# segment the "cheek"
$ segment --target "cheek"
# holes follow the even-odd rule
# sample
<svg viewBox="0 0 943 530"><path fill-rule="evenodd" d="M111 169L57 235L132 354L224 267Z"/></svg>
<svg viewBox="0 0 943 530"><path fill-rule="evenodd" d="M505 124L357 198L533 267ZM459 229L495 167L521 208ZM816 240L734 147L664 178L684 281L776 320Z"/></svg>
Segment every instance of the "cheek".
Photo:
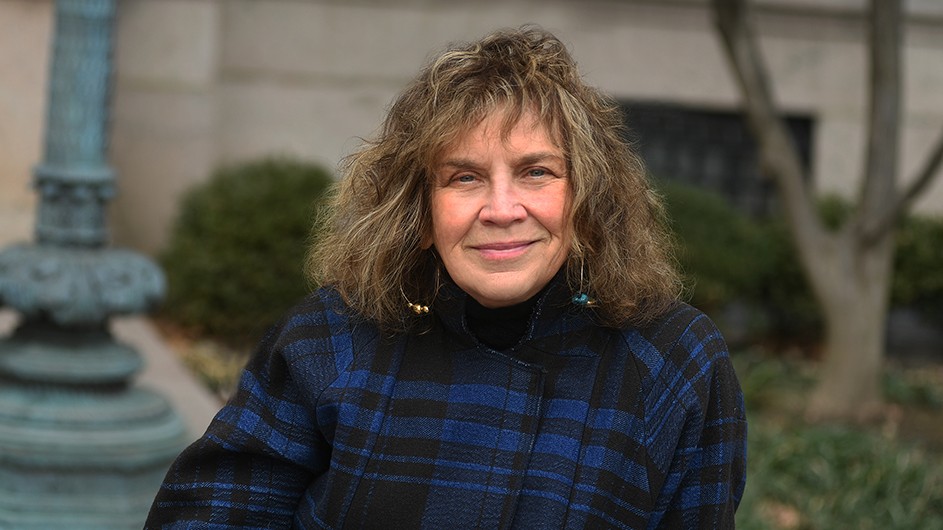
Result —
<svg viewBox="0 0 943 530"><path fill-rule="evenodd" d="M455 209L457 205L452 203L447 197L439 194L434 194L431 203L431 224L426 237L427 248L434 245L440 250L450 245L451 240L455 231L455 220L457 216Z"/></svg>
<svg viewBox="0 0 943 530"><path fill-rule="evenodd" d="M569 200L567 189L563 189L558 192L548 196L541 202L538 210L541 222L550 232L560 237L567 237L569 230L568 216Z"/></svg>
<svg viewBox="0 0 943 530"><path fill-rule="evenodd" d="M558 204L553 216L553 225L555 229L559 232L566 232L568 224L567 219L566 203L562 202Z"/></svg>

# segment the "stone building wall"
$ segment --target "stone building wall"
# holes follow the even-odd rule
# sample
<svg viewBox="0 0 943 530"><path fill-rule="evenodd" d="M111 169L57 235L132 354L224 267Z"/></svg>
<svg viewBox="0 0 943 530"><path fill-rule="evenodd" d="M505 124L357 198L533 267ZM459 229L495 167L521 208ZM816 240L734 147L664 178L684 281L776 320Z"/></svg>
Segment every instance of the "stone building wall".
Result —
<svg viewBox="0 0 943 530"><path fill-rule="evenodd" d="M30 187L32 168L40 159L48 69L49 43L52 20L51 1L0 0L0 245L15 241L31 240L36 198Z"/></svg>

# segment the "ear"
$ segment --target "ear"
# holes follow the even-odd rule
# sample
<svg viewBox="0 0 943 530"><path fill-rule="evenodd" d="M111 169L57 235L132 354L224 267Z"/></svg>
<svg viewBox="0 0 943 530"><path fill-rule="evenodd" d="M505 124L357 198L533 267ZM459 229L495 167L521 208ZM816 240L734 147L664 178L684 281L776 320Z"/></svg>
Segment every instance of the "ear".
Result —
<svg viewBox="0 0 943 530"><path fill-rule="evenodd" d="M421 250L427 250L433 246L433 238L431 233L426 233L423 237L421 241Z"/></svg>

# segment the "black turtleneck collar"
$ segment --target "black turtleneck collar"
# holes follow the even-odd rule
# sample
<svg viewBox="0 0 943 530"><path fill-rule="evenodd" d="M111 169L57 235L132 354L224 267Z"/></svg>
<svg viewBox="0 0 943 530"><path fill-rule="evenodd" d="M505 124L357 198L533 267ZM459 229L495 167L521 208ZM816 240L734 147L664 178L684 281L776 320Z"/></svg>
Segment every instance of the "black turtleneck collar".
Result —
<svg viewBox="0 0 943 530"><path fill-rule="evenodd" d="M465 314L468 328L478 339L482 343L493 349L501 351L516 345L526 333L533 310L537 302L547 289L546 285L542 290L526 301L510 306L495 308L487 308L470 296L466 297Z"/></svg>
<svg viewBox="0 0 943 530"><path fill-rule="evenodd" d="M431 314L448 330L456 334L459 339L463 338L499 351L508 351L527 341L537 340L543 337L569 331L592 322L592 312L571 303L572 294L566 283L564 271L562 267L542 291L526 302L514 306L492 310L481 307L456 285L447 274L443 275L443 282L431 306ZM504 329L497 329L490 323L496 320L513 322ZM561 319L565 314L568 318Z"/></svg>

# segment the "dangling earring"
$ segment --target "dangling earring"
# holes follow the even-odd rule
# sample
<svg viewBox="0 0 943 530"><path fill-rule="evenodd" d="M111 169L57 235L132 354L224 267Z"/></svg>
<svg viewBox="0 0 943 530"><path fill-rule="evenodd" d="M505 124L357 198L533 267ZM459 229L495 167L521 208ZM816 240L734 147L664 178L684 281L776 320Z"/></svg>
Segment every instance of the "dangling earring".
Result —
<svg viewBox="0 0 943 530"><path fill-rule="evenodd" d="M430 309L429 306L419 304L411 303L407 299L407 306L417 315L423 315L429 313Z"/></svg>
<svg viewBox="0 0 943 530"><path fill-rule="evenodd" d="M416 315L424 315L430 313L430 306L412 302L406 295L401 286L401 294L406 302L407 307ZM434 265L433 294L433 299L437 298L440 285L440 264L433 246L432 253L432 257Z"/></svg>
<svg viewBox="0 0 943 530"><path fill-rule="evenodd" d="M407 306L411 311L417 315L423 315L429 313L430 309L429 306L411 302L405 294L401 287L401 293L406 302Z"/></svg>
<svg viewBox="0 0 943 530"><path fill-rule="evenodd" d="M580 268L579 291L572 296L571 302L576 305L583 307L591 307L596 305L596 300L592 298L585 292L583 274L584 270L584 262L582 258L580 258Z"/></svg>

